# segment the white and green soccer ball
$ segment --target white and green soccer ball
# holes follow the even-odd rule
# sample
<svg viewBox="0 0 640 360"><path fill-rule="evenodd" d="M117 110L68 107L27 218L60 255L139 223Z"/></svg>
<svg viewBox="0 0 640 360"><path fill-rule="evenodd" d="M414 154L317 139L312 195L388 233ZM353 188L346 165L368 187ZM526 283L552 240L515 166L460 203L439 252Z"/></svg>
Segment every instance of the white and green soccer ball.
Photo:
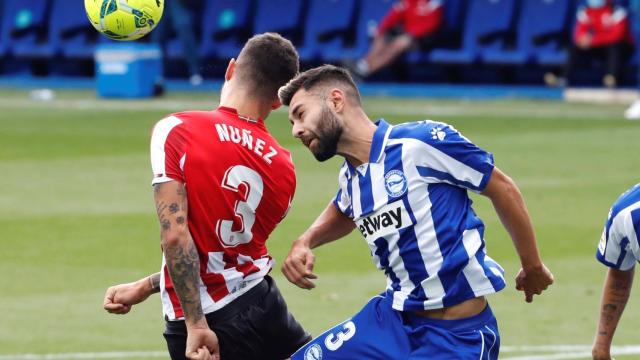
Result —
<svg viewBox="0 0 640 360"><path fill-rule="evenodd" d="M87 15L93 27L106 36L114 40L126 41L139 39L153 30L160 20L162 16L164 7L164 0L84 0L85 7Z"/></svg>

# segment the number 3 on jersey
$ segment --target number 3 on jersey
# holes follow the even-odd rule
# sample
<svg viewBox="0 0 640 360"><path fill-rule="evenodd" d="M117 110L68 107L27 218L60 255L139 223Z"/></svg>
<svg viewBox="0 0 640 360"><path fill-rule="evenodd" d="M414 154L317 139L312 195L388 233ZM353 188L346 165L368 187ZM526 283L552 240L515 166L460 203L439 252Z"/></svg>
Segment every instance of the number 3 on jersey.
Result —
<svg viewBox="0 0 640 360"><path fill-rule="evenodd" d="M335 351L341 347L345 341L347 341L355 335L356 331L355 323L352 321L348 321L342 325L343 330L336 333L330 333L325 339L325 345L327 349L331 351Z"/></svg>
<svg viewBox="0 0 640 360"><path fill-rule="evenodd" d="M225 246L234 247L243 244L249 243L252 239L253 235L251 231L255 221L255 213L263 195L263 181L260 175L254 170L242 165L238 165L229 168L225 174L221 186L225 189L238 193L242 197L239 190L241 183L246 186L245 198L236 202L234 211L237 223L239 219L240 227L239 231L233 231L234 220L219 219L216 224L216 233Z"/></svg>

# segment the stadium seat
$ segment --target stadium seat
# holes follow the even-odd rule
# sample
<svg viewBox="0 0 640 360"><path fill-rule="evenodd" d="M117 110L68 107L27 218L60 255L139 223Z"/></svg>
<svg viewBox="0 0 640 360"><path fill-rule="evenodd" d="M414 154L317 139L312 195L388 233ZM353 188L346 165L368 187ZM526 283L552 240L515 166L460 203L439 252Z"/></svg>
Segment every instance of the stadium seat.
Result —
<svg viewBox="0 0 640 360"><path fill-rule="evenodd" d="M73 59L89 59L93 58L95 47L99 34L91 25L88 20L84 11L69 11L70 7L75 9L83 7L83 0L54 0L52 7L50 31L60 46L63 57Z"/></svg>
<svg viewBox="0 0 640 360"><path fill-rule="evenodd" d="M279 33L293 42L296 46L300 45L303 38L302 33L304 27L303 25L306 0L270 0L268 1L257 1L256 12L253 31L258 34L271 31Z"/></svg>
<svg viewBox="0 0 640 360"><path fill-rule="evenodd" d="M560 64L566 62L566 52L562 49L569 17L569 0L522 0L515 44L512 48L505 47L498 49L487 49L481 53L482 62L499 65L522 65L533 62L537 58L541 59L544 65Z"/></svg>
<svg viewBox="0 0 640 360"><path fill-rule="evenodd" d="M251 33L251 21L253 14L254 3L250 0L206 0L202 18L202 36L200 46L200 55L205 58L214 58L225 59L237 56L244 43Z"/></svg>
<svg viewBox="0 0 640 360"><path fill-rule="evenodd" d="M356 11L356 0L311 0L310 6L307 16L303 45L298 48L299 55L301 60L306 61L314 60L321 56L325 51L338 51L344 48L349 39L353 34Z"/></svg>
<svg viewBox="0 0 640 360"><path fill-rule="evenodd" d="M11 52L15 56L21 58L48 58L53 57L57 54L59 49L57 41L51 32L48 31L49 19L48 15L50 2L47 0L32 0L28 1L18 0L5 0L3 17L2 38L6 40L6 51Z"/></svg>
<svg viewBox="0 0 640 360"><path fill-rule="evenodd" d="M378 25L380 21L389 10L393 4L393 0L361 0L359 7L359 14L357 14L357 19L354 39L353 43L343 48L333 48L323 49L322 58L327 61L337 61L349 59L353 60L363 57L367 52L369 48L371 40L375 34Z"/></svg>
<svg viewBox="0 0 640 360"><path fill-rule="evenodd" d="M0 59L4 58L7 54L8 46L7 47L8 39L4 37L5 33L3 30L3 26L6 22L3 16L4 12L4 3L0 1Z"/></svg>
<svg viewBox="0 0 640 360"><path fill-rule="evenodd" d="M458 49L436 49L431 52L428 57L429 61L436 63L453 64L471 64L477 61L481 52L487 49L497 48L501 48L507 39L509 34L513 27L513 22L516 9L516 0L469 0L466 15L465 28L463 34L462 47Z"/></svg>
<svg viewBox="0 0 640 360"><path fill-rule="evenodd" d="M462 32L465 10L465 0L443 0L444 12L444 17L442 27L439 31L437 42L432 46L435 48L452 48L459 45L461 32ZM409 64L428 62L428 54L432 49L423 49L419 50L413 50L407 53L406 58Z"/></svg>

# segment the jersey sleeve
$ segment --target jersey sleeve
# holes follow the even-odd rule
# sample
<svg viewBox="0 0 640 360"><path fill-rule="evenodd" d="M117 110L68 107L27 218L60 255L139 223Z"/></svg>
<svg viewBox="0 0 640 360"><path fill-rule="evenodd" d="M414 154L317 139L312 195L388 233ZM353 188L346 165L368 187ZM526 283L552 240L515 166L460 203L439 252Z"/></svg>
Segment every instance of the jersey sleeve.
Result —
<svg viewBox="0 0 640 360"><path fill-rule="evenodd" d="M638 217L638 222L640 222L640 212L636 212L633 217L631 212L626 212L620 213L613 217L609 216L601 237L596 256L597 260L608 267L623 271L627 271L634 267L637 260L634 255L631 246L633 241L637 242L637 228L640 228L639 224L634 224L634 217Z"/></svg>
<svg viewBox="0 0 640 360"><path fill-rule="evenodd" d="M351 199L349 195L347 174L348 170L346 163L341 170L338 179L340 187L336 195L333 200L333 204L337 209L348 217L353 218L353 213L352 208Z"/></svg>
<svg viewBox="0 0 640 360"><path fill-rule="evenodd" d="M152 132L150 151L153 176L152 185L166 182L174 180L182 182L185 182L183 171L184 162L186 157L186 141L183 124L181 120L173 115L157 122Z"/></svg>
<svg viewBox="0 0 640 360"><path fill-rule="evenodd" d="M406 136L413 137L421 142L421 146L417 150L416 159L419 173L430 181L447 183L476 192L481 192L486 188L494 168L493 155L474 144L450 125L443 123L427 121L418 123L408 130Z"/></svg>

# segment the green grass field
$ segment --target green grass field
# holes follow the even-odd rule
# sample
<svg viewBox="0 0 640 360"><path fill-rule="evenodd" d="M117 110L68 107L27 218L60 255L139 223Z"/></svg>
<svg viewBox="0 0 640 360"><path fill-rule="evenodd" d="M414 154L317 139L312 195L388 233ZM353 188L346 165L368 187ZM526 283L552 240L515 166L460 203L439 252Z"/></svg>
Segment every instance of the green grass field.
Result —
<svg viewBox="0 0 640 360"><path fill-rule="evenodd" d="M134 280L160 269L159 233L152 200L148 146L151 125L165 115L178 110L215 108L216 94L175 94L158 101L100 101L90 92L72 91L58 92L54 102L32 102L27 91L0 90L0 312L0 360L21 359L17 354L99 353L110 351L164 351L160 299L156 295L124 317L110 315L101 310L103 292L109 285ZM476 102L379 98L367 98L364 102L370 116L396 122L429 118L451 123L468 137L495 154L496 164L515 179L527 200L544 260L556 275L556 284L543 296L528 305L512 286L519 263L512 245L487 199L475 197L475 209L485 221L489 254L506 268L510 287L489 299L500 323L504 359L583 359L553 348L517 348L521 346L581 345L567 353L584 353L593 339L604 269L593 256L610 205L620 193L639 181L640 158L639 154L640 124L622 120L623 106L581 105L553 102L507 101ZM299 290L285 281L277 265L273 273L294 314L314 335L355 313L373 295L384 289L384 276L373 268L365 242L355 234L317 250L318 287L312 291ZM266 122L281 143L292 150L298 173L298 188L292 211L269 240L269 248L278 263L282 261L291 243L317 215L336 191L338 159L318 165L305 148L291 137L285 111L276 111ZM615 345L639 345L637 326L640 321L640 284L636 286L615 338ZM159 358L157 353L113 357L133 359ZM620 359L640 359L640 350L634 355L616 357Z"/></svg>

